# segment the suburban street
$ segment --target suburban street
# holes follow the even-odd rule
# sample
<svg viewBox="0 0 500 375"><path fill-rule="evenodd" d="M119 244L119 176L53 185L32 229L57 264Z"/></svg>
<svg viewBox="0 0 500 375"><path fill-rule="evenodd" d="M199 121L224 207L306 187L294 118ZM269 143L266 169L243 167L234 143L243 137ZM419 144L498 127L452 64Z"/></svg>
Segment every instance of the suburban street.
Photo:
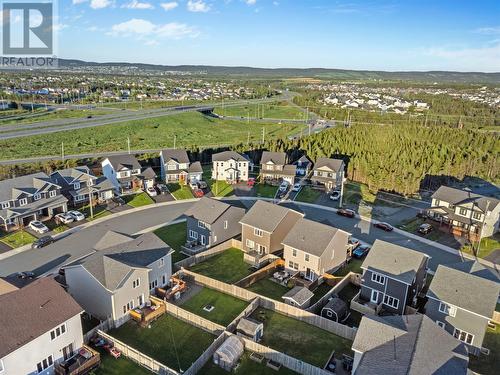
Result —
<svg viewBox="0 0 500 375"><path fill-rule="evenodd" d="M41 249L28 250L14 255L0 261L0 276L8 276L23 271L31 271L38 275L57 270L61 266L92 252L92 247L106 231L111 230L131 235L149 228L170 222L180 217L186 209L191 206L193 202L177 202L168 205L152 206L103 221L59 240L53 244ZM460 256L445 251L437 247L431 246L419 241L411 239L402 234L395 232L388 233L373 227L369 222L358 219L345 218L325 209L308 207L299 203L288 202L284 205L293 204L305 213L306 217L317 221L324 222L349 232L355 237L367 243L373 243L377 238L414 249L425 253L431 256L430 267L434 271L439 263L447 264L460 261ZM250 207L254 202L251 200L244 200L244 204Z"/></svg>

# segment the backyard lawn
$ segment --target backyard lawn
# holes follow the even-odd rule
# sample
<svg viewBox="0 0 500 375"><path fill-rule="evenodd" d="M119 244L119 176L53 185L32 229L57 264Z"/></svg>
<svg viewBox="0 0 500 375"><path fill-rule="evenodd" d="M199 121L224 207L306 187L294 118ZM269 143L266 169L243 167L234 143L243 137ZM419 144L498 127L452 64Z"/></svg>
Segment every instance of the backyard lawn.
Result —
<svg viewBox="0 0 500 375"><path fill-rule="evenodd" d="M262 184L260 183L255 185L254 190L255 188L255 195L258 197L270 198L274 198L276 194L278 187L266 184Z"/></svg>
<svg viewBox="0 0 500 375"><path fill-rule="evenodd" d="M134 207L134 208L143 206L155 203L152 199L147 193L143 192L140 193L131 195L124 196L123 198L128 205Z"/></svg>
<svg viewBox="0 0 500 375"><path fill-rule="evenodd" d="M345 276L350 272L358 273L362 273L361 266L363 262L364 258L363 259L351 258L349 262L346 266L341 268L335 272L334 271L334 276Z"/></svg>
<svg viewBox="0 0 500 375"><path fill-rule="evenodd" d="M36 237L27 232L23 230L18 231L6 234L3 232L1 232L0 241L13 248L20 247L31 243L36 240Z"/></svg>
<svg viewBox="0 0 500 375"><path fill-rule="evenodd" d="M214 196L219 197L225 197L233 195L234 193L233 185L230 184L224 181L216 181L210 180L210 188Z"/></svg>
<svg viewBox="0 0 500 375"><path fill-rule="evenodd" d="M221 253L214 256L194 266L189 269L193 272L201 274L229 284L235 283L252 273L250 266L243 261L243 257L244 253L239 249L235 248L231 248Z"/></svg>
<svg viewBox="0 0 500 375"><path fill-rule="evenodd" d="M282 297L285 293L289 291L289 288L277 283L272 281L268 278L264 278L251 285L247 289L253 292L281 302L283 302Z"/></svg>
<svg viewBox="0 0 500 375"><path fill-rule="evenodd" d="M301 189L295 200L300 202L313 203L317 201L320 196L321 196L322 192L321 190L311 188L311 187L306 186Z"/></svg>
<svg viewBox="0 0 500 375"><path fill-rule="evenodd" d="M167 185L168 190L169 190L172 195L176 200L189 199L194 197L191 190L188 185L183 185L176 183L172 183Z"/></svg>
<svg viewBox="0 0 500 375"><path fill-rule="evenodd" d="M151 375L151 372L145 368L137 364L124 356L119 357L121 358L116 359L109 354L103 351L99 351L101 355L101 362L100 367L90 373L90 374L95 375L120 375L124 374L145 375Z"/></svg>
<svg viewBox="0 0 500 375"><path fill-rule="evenodd" d="M196 294L182 303L181 307L184 309L218 324L225 326L225 327L245 309L248 303L244 301L234 297L212 289L204 287ZM208 305L211 305L215 307L210 313L202 309Z"/></svg>
<svg viewBox="0 0 500 375"><path fill-rule="evenodd" d="M238 375L293 375L297 373L282 366L279 371L276 371L267 366L266 366L265 362L259 363L251 359L249 353L246 351L240 359L238 367L231 373ZM226 375L229 373L213 363L214 362L210 359L200 372L200 374L205 375Z"/></svg>
<svg viewBox="0 0 500 375"><path fill-rule="evenodd" d="M263 308L257 308L251 315L252 318L264 322L264 335L261 344L272 348L321 368L325 365L334 349L337 357L343 354L352 355L351 348L352 342L309 324Z"/></svg>
<svg viewBox="0 0 500 375"><path fill-rule="evenodd" d="M323 297L326 293L332 289L332 286L331 286L324 282L320 285L313 291L314 295L311 300L310 304L313 305Z"/></svg>
<svg viewBox="0 0 500 375"><path fill-rule="evenodd" d="M121 326L117 329L113 329L108 333L112 336L175 370L186 370L202 353L213 341L216 337L209 333L176 318L169 314L165 314L150 326L152 328L142 328L134 322L130 321Z"/></svg>
<svg viewBox="0 0 500 375"><path fill-rule="evenodd" d="M500 250L500 234L495 234L494 236L482 239L480 249L477 255L478 258L483 258L489 255L496 250ZM462 247L461 251L471 254L475 255L477 250L477 243L474 243L474 252L471 245L466 245Z"/></svg>
<svg viewBox="0 0 500 375"><path fill-rule="evenodd" d="M175 263L188 257L180 252L181 246L185 243L186 239L186 222L180 222L182 223L173 224L165 226L155 230L153 233L155 234L166 243L172 247L175 251L172 256L172 262Z"/></svg>
<svg viewBox="0 0 500 375"><path fill-rule="evenodd" d="M482 355L478 358L471 356L469 363L469 368L473 371L481 374L488 375L498 374L498 365L500 362L500 325L496 325L496 329L487 328L486 334L482 346L491 350L489 356Z"/></svg>

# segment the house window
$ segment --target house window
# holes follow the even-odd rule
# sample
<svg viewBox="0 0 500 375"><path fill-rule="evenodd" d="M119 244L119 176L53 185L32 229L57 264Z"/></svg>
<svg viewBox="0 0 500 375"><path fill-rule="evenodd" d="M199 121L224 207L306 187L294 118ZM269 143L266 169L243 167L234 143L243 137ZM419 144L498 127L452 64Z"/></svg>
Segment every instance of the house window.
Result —
<svg viewBox="0 0 500 375"><path fill-rule="evenodd" d="M247 239L246 242L246 246L251 249L253 249L255 244L254 241Z"/></svg>
<svg viewBox="0 0 500 375"><path fill-rule="evenodd" d="M394 308L397 309L399 305L399 300L390 296L386 295L384 297L384 304Z"/></svg>
<svg viewBox="0 0 500 375"><path fill-rule="evenodd" d="M51 340L55 340L56 338L60 336L66 332L66 324L62 324L62 325L58 327L51 331L50 332Z"/></svg>
<svg viewBox="0 0 500 375"><path fill-rule="evenodd" d="M224 229L227 229L228 227L228 222L226 219L224 222Z"/></svg>
<svg viewBox="0 0 500 375"><path fill-rule="evenodd" d="M297 256L297 250L296 249L292 249L292 256L295 257Z"/></svg>
<svg viewBox="0 0 500 375"><path fill-rule="evenodd" d="M2 202L1 204L1 208L4 209L9 208L10 204L10 202L6 201L8 202Z"/></svg>
<svg viewBox="0 0 500 375"><path fill-rule="evenodd" d="M292 268L293 270L293 262L291 261L289 261L289 268Z"/></svg>
<svg viewBox="0 0 500 375"><path fill-rule="evenodd" d="M37 372L40 373L47 369L53 365L53 356L51 355L45 359L37 364Z"/></svg>
<svg viewBox="0 0 500 375"><path fill-rule="evenodd" d="M124 314L128 311L134 308L134 302L132 299L131 301L127 303L127 304L123 306L123 310Z"/></svg>
<svg viewBox="0 0 500 375"><path fill-rule="evenodd" d="M298 263L295 263L291 261L289 263L289 268L296 270L300 269L299 268L299 267Z"/></svg>
<svg viewBox="0 0 500 375"><path fill-rule="evenodd" d="M371 278L371 280L377 283L384 285L386 280L385 276L381 275L377 273L372 273Z"/></svg>
<svg viewBox="0 0 500 375"><path fill-rule="evenodd" d="M308 262L309 260L309 254L305 254L305 261Z"/></svg>
<svg viewBox="0 0 500 375"><path fill-rule="evenodd" d="M481 213L479 212L473 212L473 215L472 215L475 220L481 220Z"/></svg>
<svg viewBox="0 0 500 375"><path fill-rule="evenodd" d="M161 258L159 261L159 267L163 267L164 265L164 258Z"/></svg>
<svg viewBox="0 0 500 375"><path fill-rule="evenodd" d="M28 201L27 198L23 198L19 200L19 205L22 206L27 205Z"/></svg>
<svg viewBox="0 0 500 375"><path fill-rule="evenodd" d="M149 283L149 289L151 290L157 287L158 283L157 280L153 280L155 281Z"/></svg>
<svg viewBox="0 0 500 375"><path fill-rule="evenodd" d="M162 278L162 285L165 285L166 283L166 275L163 275Z"/></svg>
<svg viewBox="0 0 500 375"><path fill-rule="evenodd" d="M435 206L440 206L440 200L437 200L436 198L435 202Z"/></svg>
<svg viewBox="0 0 500 375"><path fill-rule="evenodd" d="M267 247L259 244L257 244L257 251L261 254L265 254L267 249Z"/></svg>
<svg viewBox="0 0 500 375"><path fill-rule="evenodd" d="M371 295L370 301L374 303L378 303L379 297L380 293L381 295L382 293L376 290L372 290Z"/></svg>
<svg viewBox="0 0 500 375"><path fill-rule="evenodd" d="M91 179L89 179L87 183L89 185L87 186L92 186L94 183L95 182Z"/></svg>
<svg viewBox="0 0 500 375"><path fill-rule="evenodd" d="M137 278L137 279L133 281L133 288L136 288L140 286L140 278Z"/></svg>
<svg viewBox="0 0 500 375"><path fill-rule="evenodd" d="M35 195L34 193L34 200L36 201L40 199L41 199L41 195L40 193L36 193Z"/></svg>
<svg viewBox="0 0 500 375"><path fill-rule="evenodd" d="M49 197L55 197L57 193L55 190L49 192Z"/></svg>
<svg viewBox="0 0 500 375"><path fill-rule="evenodd" d="M459 208L459 214L463 216L466 216L467 214L467 209L465 208Z"/></svg>
<svg viewBox="0 0 500 375"><path fill-rule="evenodd" d="M198 239L198 233L192 230L189 230L189 237L193 239Z"/></svg>
<svg viewBox="0 0 500 375"><path fill-rule="evenodd" d="M436 323L439 327L445 329L445 323L441 321L437 320Z"/></svg>
<svg viewBox="0 0 500 375"><path fill-rule="evenodd" d="M254 228L254 235L258 236L259 237L263 237L263 231L257 228Z"/></svg>
<svg viewBox="0 0 500 375"><path fill-rule="evenodd" d="M454 317L455 317L456 313L456 307L445 303L444 302L440 302L439 309L440 312L447 315Z"/></svg>
<svg viewBox="0 0 500 375"><path fill-rule="evenodd" d="M454 337L467 344L471 344L473 343L474 335L471 334L465 331L455 328L454 335Z"/></svg>
<svg viewBox="0 0 500 375"><path fill-rule="evenodd" d="M79 182L75 182L73 185L73 186L75 190L80 189L80 184Z"/></svg>
<svg viewBox="0 0 500 375"><path fill-rule="evenodd" d="M205 229L208 229L209 227L210 226L206 223L202 221L198 221L198 227Z"/></svg>

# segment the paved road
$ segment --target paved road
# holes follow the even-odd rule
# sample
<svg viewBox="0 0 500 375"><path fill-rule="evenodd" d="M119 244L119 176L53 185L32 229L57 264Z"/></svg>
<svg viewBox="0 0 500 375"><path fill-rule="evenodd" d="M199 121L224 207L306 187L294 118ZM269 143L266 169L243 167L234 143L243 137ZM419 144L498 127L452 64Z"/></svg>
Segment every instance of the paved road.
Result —
<svg viewBox="0 0 500 375"><path fill-rule="evenodd" d="M0 276L7 276L20 271L32 271L39 275L52 270L56 270L62 265L79 258L91 252L91 248L106 231L113 230L128 234L133 234L145 229L175 220L193 203L189 202L181 202L165 206L153 206L149 208L115 217L70 235L43 249L28 250L0 261ZM460 261L460 257L440 249L409 238L399 233L388 233L373 227L368 222L357 219L352 219L341 217L330 211L301 206L307 217L317 221L327 221L332 225L349 232L355 237L367 243L373 243L377 238L408 247L425 253L431 256L430 268L435 270L438 264L452 263ZM247 206L251 206L253 201L243 201ZM295 202L287 204L298 204Z"/></svg>

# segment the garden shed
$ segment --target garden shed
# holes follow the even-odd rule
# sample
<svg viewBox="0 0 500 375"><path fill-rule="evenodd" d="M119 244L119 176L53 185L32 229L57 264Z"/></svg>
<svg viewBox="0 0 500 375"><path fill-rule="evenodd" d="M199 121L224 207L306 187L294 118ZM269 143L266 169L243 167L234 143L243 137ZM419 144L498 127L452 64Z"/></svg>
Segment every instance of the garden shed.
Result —
<svg viewBox="0 0 500 375"><path fill-rule="evenodd" d="M231 371L235 367L244 351L244 345L242 341L238 336L232 335L226 339L222 345L216 351L213 356L213 362L217 365L223 369L227 371Z"/></svg>
<svg viewBox="0 0 500 375"><path fill-rule="evenodd" d="M236 332L238 336L242 336L250 339L256 342L260 341L263 335L264 326L262 322L258 322L252 319L242 318L237 325Z"/></svg>
<svg viewBox="0 0 500 375"><path fill-rule="evenodd" d="M338 297L332 297L329 301L321 310L321 316L330 320L337 322L342 322L348 313L348 309L347 305L345 301Z"/></svg>

